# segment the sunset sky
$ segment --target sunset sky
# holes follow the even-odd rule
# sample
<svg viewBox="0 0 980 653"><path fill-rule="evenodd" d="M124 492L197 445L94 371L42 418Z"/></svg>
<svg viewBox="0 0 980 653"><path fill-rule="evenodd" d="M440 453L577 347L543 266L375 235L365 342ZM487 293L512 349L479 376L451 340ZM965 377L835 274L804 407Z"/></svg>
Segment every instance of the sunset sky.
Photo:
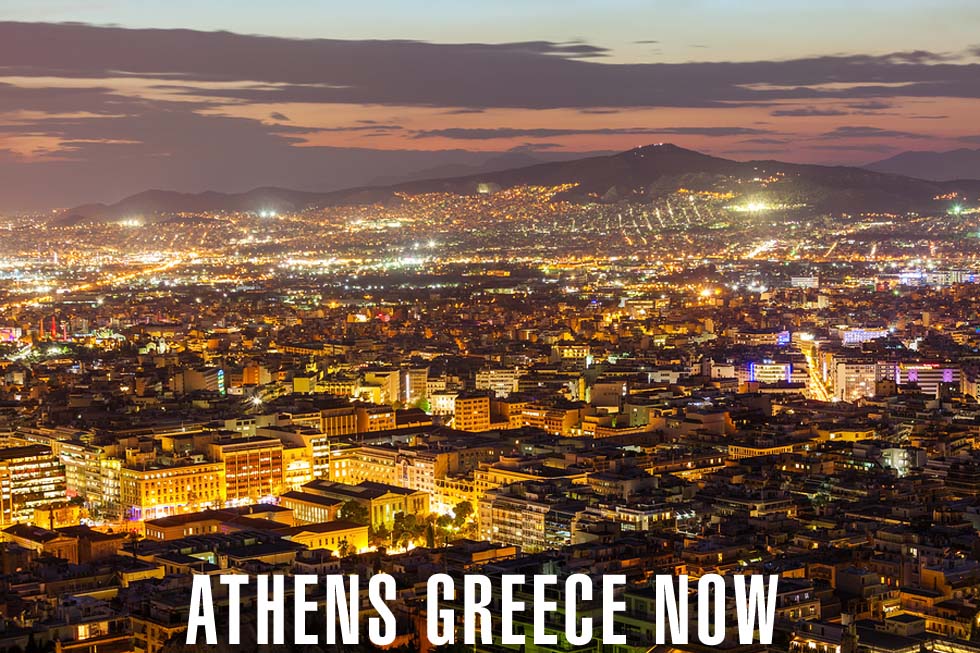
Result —
<svg viewBox="0 0 980 653"><path fill-rule="evenodd" d="M324 191L447 164L476 164L499 152L611 151L665 141L735 159L773 158L805 162L863 164L905 150L945 150L980 145L980 3L965 0L924 2L617 1L376 2L148 2L5 0L0 33L0 210L39 209L90 201L111 201L146 188L239 191L265 184Z"/></svg>

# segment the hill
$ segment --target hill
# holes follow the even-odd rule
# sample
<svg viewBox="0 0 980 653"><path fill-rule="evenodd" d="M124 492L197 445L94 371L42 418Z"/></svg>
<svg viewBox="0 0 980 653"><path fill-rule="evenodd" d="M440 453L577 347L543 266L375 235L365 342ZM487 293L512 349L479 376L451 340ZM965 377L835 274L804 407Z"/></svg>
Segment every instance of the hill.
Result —
<svg viewBox="0 0 980 653"><path fill-rule="evenodd" d="M280 188L261 188L238 194L210 192L192 194L155 190L134 195L112 205L95 204L77 207L61 215L63 221L112 220L165 215L246 211L294 212L316 207L386 201L398 193L413 194L439 192L470 194L489 188L509 188L514 186L576 184L559 198L577 202L612 202L625 199L644 200L683 186L703 190L738 190L742 183L772 177L771 192L795 203L802 203L822 212L890 211L895 212L934 210L936 196L952 192L980 194L980 181L936 182L853 167L794 164L775 161L740 162L712 156L664 143L637 148L625 152L467 175L321 193L297 191Z"/></svg>
<svg viewBox="0 0 980 653"><path fill-rule="evenodd" d="M889 158L869 164L866 168L874 171L902 175L930 180L943 181L971 179L980 179L980 149L962 148L943 152L927 151L907 151Z"/></svg>

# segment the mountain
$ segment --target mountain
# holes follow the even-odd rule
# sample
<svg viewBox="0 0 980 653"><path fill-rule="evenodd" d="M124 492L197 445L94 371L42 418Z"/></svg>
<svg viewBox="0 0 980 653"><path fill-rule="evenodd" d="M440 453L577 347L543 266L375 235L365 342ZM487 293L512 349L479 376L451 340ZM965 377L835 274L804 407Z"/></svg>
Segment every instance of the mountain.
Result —
<svg viewBox="0 0 980 653"><path fill-rule="evenodd" d="M502 153L490 158L478 165L448 164L424 169L408 174L395 177L378 177L369 186L390 186L415 181L450 178L477 175L517 168L527 167L542 163L571 160L585 156L608 155L614 153L609 151L592 153L535 151L533 154L521 151Z"/></svg>
<svg viewBox="0 0 980 653"><path fill-rule="evenodd" d="M863 167L873 171L903 175L922 179L942 181L969 179L980 179L980 149L962 148L943 152L927 151L907 151L886 159L869 164Z"/></svg>
<svg viewBox="0 0 980 653"><path fill-rule="evenodd" d="M622 153L546 163L456 177L425 180L320 193L274 188L262 188L239 194L207 193L189 194L157 190L137 194L112 205L95 204L78 207L63 214L60 219L70 221L126 219L136 217L228 211L294 211L321 206L364 203L391 200L396 192L410 194L440 192L464 194L523 185L575 184L557 198L575 202L609 202L625 199L652 198L682 187L704 190L730 190L738 194L761 185L767 194L782 202L805 204L817 211L838 212L883 211L902 212L935 209L935 196L953 192L980 194L980 181L936 182L851 167L793 164L776 161L733 161L666 144L639 147Z"/></svg>
<svg viewBox="0 0 980 653"><path fill-rule="evenodd" d="M117 220L143 216L205 213L227 211L273 211L282 212L300 210L315 202L323 194L269 187L255 189L244 193L232 194L209 191L195 194L153 189L136 194L110 205L99 203L82 205L69 210L61 217L62 223L87 219Z"/></svg>

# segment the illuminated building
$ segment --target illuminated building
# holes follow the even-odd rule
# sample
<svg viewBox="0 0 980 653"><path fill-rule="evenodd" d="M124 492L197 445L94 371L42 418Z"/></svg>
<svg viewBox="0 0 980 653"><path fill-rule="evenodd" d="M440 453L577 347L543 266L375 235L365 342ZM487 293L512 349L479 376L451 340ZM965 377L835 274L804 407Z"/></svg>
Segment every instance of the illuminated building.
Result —
<svg viewBox="0 0 980 653"><path fill-rule="evenodd" d="M475 505L475 498L474 483L472 479L467 477L457 476L436 480L436 489L431 499L431 510L436 513L443 514L448 513L461 503L466 502L473 506Z"/></svg>
<svg viewBox="0 0 980 653"><path fill-rule="evenodd" d="M974 369L968 369L961 372L960 392L971 397L976 398L980 397L980 370Z"/></svg>
<svg viewBox="0 0 980 653"><path fill-rule="evenodd" d="M490 398L487 394L462 394L456 397L454 408L453 427L458 430L472 432L481 432L490 430Z"/></svg>
<svg viewBox="0 0 980 653"><path fill-rule="evenodd" d="M319 381L317 385L317 390L333 395L341 397L354 397L357 393L359 383L358 379L353 377L333 376L327 376Z"/></svg>
<svg viewBox="0 0 980 653"><path fill-rule="evenodd" d="M728 446L728 458L732 460L739 460L745 458L751 458L761 456L767 456L790 453L803 447L800 442L790 441L782 442L776 441L774 442L763 442L748 444L740 444L730 443Z"/></svg>
<svg viewBox="0 0 980 653"><path fill-rule="evenodd" d="M366 481L390 484L409 489L431 493L434 489L436 479L445 477L447 473L458 469L458 454L451 452L429 451L381 446L363 446L357 448L352 454L349 465L350 474L352 482Z"/></svg>
<svg viewBox="0 0 980 653"><path fill-rule="evenodd" d="M144 520L223 506L226 498L225 464L221 462L201 461L187 459L175 461L168 465L156 463L144 465L124 464L120 470L120 494L125 516L131 520Z"/></svg>
<svg viewBox="0 0 980 653"><path fill-rule="evenodd" d="M872 328L868 329L862 328L842 327L835 330L836 334L841 340L843 346L856 346L869 341L890 336L888 329L878 328Z"/></svg>
<svg viewBox="0 0 980 653"><path fill-rule="evenodd" d="M657 528L674 526L679 516L676 508L667 505L641 504L622 505L614 503L603 503L587 507L575 515L571 531L572 543L587 542L593 537L590 532L591 526L612 523L617 524L624 532L645 532Z"/></svg>
<svg viewBox="0 0 980 653"><path fill-rule="evenodd" d="M242 385L247 386L256 386L265 385L271 383L272 379L270 372L265 366L257 363L252 363L244 367L242 371Z"/></svg>
<svg viewBox="0 0 980 653"><path fill-rule="evenodd" d="M792 364L787 362L783 363L771 361L753 362L747 364L744 368L740 369L738 374L740 382L778 383L782 381L789 382L792 380L793 368Z"/></svg>
<svg viewBox="0 0 980 653"><path fill-rule="evenodd" d="M267 530L280 524L281 528L292 527L296 522L291 510L270 504L257 504L235 508L212 509L163 517L144 521L145 536L148 540L171 541L188 537L218 533L224 530L247 530L254 524L261 524L261 528Z"/></svg>
<svg viewBox="0 0 980 653"><path fill-rule="evenodd" d="M479 500L478 509L480 527L483 538L492 542L520 547L523 551L534 552L557 548L571 543L572 524L576 513L584 508L584 503L567 499L570 484L567 480L534 483L530 482L514 484L486 492Z"/></svg>
<svg viewBox="0 0 980 653"><path fill-rule="evenodd" d="M88 516L88 511L79 503L66 502L62 503L54 503L36 507L32 521L33 524L44 528L52 529L79 524L82 519Z"/></svg>
<svg viewBox="0 0 980 653"><path fill-rule="evenodd" d="M338 499L322 496L313 492L305 492L301 489L289 491L280 496L280 505L291 510L297 524L308 524L328 522L336 520L343 503Z"/></svg>
<svg viewBox="0 0 980 653"><path fill-rule="evenodd" d="M85 504L93 513L110 518L119 517L120 511L119 460L108 455L103 447L73 441L59 443L60 457L65 467L67 492L69 497L80 497L85 500Z"/></svg>
<svg viewBox="0 0 980 653"><path fill-rule="evenodd" d="M368 538L369 530L368 526L340 520L325 523L307 524L297 526L282 532L283 538L302 545L312 550L327 549L340 554L363 552L368 549L369 543Z"/></svg>
<svg viewBox="0 0 980 653"><path fill-rule="evenodd" d="M288 487L293 487L297 476L302 475L308 467L313 478L331 478L331 437L314 428L293 425L289 426L279 426L257 429L256 435L281 439L284 445L284 484ZM355 418L352 411L349 418ZM302 453L296 450L302 446Z"/></svg>
<svg viewBox="0 0 980 653"><path fill-rule="evenodd" d="M282 463L283 473L283 490L297 489L304 484L314 480L314 460L305 445L288 445L284 443Z"/></svg>
<svg viewBox="0 0 980 653"><path fill-rule="evenodd" d="M873 440L876 435L876 430L873 426L867 425L856 425L831 423L825 426L817 426L815 430L821 440L833 441L856 442L863 440Z"/></svg>
<svg viewBox="0 0 980 653"><path fill-rule="evenodd" d="M3 529L2 536L4 541L14 543L24 548L43 554L51 555L68 561L75 564L79 563L78 554L79 539L60 532L26 524L16 524Z"/></svg>
<svg viewBox="0 0 980 653"><path fill-rule="evenodd" d="M356 407L357 433L365 433L391 430L396 428L396 417L395 410L389 406L379 405L371 405L361 404Z"/></svg>
<svg viewBox="0 0 980 653"><path fill-rule="evenodd" d="M850 633L847 625L826 622L804 621L797 624L789 646L790 653L853 653L856 649L856 637Z"/></svg>
<svg viewBox="0 0 980 653"><path fill-rule="evenodd" d="M585 404L577 403L565 406L554 406L539 404L528 404L523 410L523 419L526 426L538 428L552 434L569 436L573 434L573 430L580 425L587 414L591 414L591 409Z"/></svg>
<svg viewBox="0 0 980 653"><path fill-rule="evenodd" d="M929 363L921 362L879 362L877 368L877 380L890 380L900 385L905 384L916 384L924 394L939 397L941 388L945 385L959 390L961 383L961 370L958 364Z"/></svg>
<svg viewBox="0 0 980 653"><path fill-rule="evenodd" d="M792 276L790 282L791 287L808 289L819 288L820 284L819 276Z"/></svg>
<svg viewBox="0 0 980 653"><path fill-rule="evenodd" d="M295 394L312 394L316 391L317 385L317 375L312 373L307 373L295 375L292 381L292 392Z"/></svg>
<svg viewBox="0 0 980 653"><path fill-rule="evenodd" d="M279 415L275 413L272 414L263 414L251 416L244 416L232 419L225 420L224 425L225 430L238 432L245 436L255 436L258 428L274 426L279 422ZM293 424L297 420L290 419Z"/></svg>
<svg viewBox="0 0 980 653"><path fill-rule="evenodd" d="M729 330L726 334L732 339L733 344L737 345L752 346L773 346L788 345L791 340L791 334L785 330L777 329L747 329L741 328Z"/></svg>
<svg viewBox="0 0 980 653"><path fill-rule="evenodd" d="M329 345L326 343L306 343L304 344L285 344L280 347L280 351L287 354L294 354L300 356L321 356L329 352Z"/></svg>
<svg viewBox="0 0 980 653"><path fill-rule="evenodd" d="M208 445L211 459L224 462L224 476L226 485L225 500L231 504L252 503L278 495L283 489L283 444L278 439L255 436L244 438L228 438L219 440Z"/></svg>
<svg viewBox="0 0 980 653"><path fill-rule="evenodd" d="M591 349L589 345L581 344L563 344L552 346L551 360L555 362L562 361L572 361L589 366L591 362Z"/></svg>
<svg viewBox="0 0 980 653"><path fill-rule="evenodd" d="M18 327L0 327L0 342L14 342L20 339L23 335L22 329Z"/></svg>
<svg viewBox="0 0 980 653"><path fill-rule="evenodd" d="M567 479L575 483L586 483L588 474L585 470L576 467L560 468L546 466L540 459L501 456L498 462L481 464L473 473L474 497L478 500L488 491L507 485L529 481L540 482L559 479Z"/></svg>
<svg viewBox="0 0 980 653"><path fill-rule="evenodd" d="M494 421L502 422L502 428L509 429L516 429L524 426L524 411L530 402L526 399L515 397L509 397L505 399L495 400L491 400L491 409Z"/></svg>
<svg viewBox="0 0 980 653"><path fill-rule="evenodd" d="M477 372L475 380L475 388L479 391L491 391L496 398L504 398L517 391L519 379L523 372L518 368L511 368L499 369L491 368L489 369L482 369Z"/></svg>
<svg viewBox="0 0 980 653"><path fill-rule="evenodd" d="M431 414L436 415L452 415L455 410L455 402L460 393L456 392L442 390L430 393L429 397Z"/></svg>
<svg viewBox="0 0 980 653"><path fill-rule="evenodd" d="M335 436L352 434L357 432L358 428L358 422L355 408L351 404L337 407L321 409L320 414L320 421L319 428L321 433L328 436Z"/></svg>
<svg viewBox="0 0 980 653"><path fill-rule="evenodd" d="M837 399L845 401L853 401L859 398L874 395L877 370L877 364L867 361L851 361L843 360L835 362L833 372L832 380L834 395Z"/></svg>
<svg viewBox="0 0 980 653"><path fill-rule="evenodd" d="M22 428L18 430L19 441L39 443L51 447L52 452L57 455L64 467L66 493L68 498L80 498L84 500L84 505L94 516L112 519L120 515L118 470L122 461L109 455L105 447L91 444L92 433L66 428Z"/></svg>
<svg viewBox="0 0 980 653"><path fill-rule="evenodd" d="M423 516L429 513L429 493L417 491L385 484L366 481L355 485L318 480L305 485L301 491L289 493L283 497L282 505L293 510L297 521L304 521L310 517L319 514L313 509L318 506L324 509L324 514L329 514L330 506L317 498L340 502L341 507L346 503L352 501L362 506L367 512L374 528L384 525L390 528L396 514L401 513Z"/></svg>
<svg viewBox="0 0 980 653"><path fill-rule="evenodd" d="M411 368L402 370L401 379L400 378L402 392L401 403L406 406L411 406L426 398L428 393L428 368L423 367L419 368Z"/></svg>
<svg viewBox="0 0 980 653"><path fill-rule="evenodd" d="M0 525L31 522L37 507L63 502L67 499L64 464L52 452L52 448L45 445L28 445L0 449Z"/></svg>
<svg viewBox="0 0 980 653"><path fill-rule="evenodd" d="M398 369L374 369L365 371L363 385L369 387L373 386L380 389L380 394L378 400L373 403L390 405L400 400L400 380L401 374Z"/></svg>
<svg viewBox="0 0 980 653"><path fill-rule="evenodd" d="M215 392L222 395L226 393L226 387L223 368L206 368L186 369L173 376L173 390L178 394L187 394L197 391L206 391Z"/></svg>

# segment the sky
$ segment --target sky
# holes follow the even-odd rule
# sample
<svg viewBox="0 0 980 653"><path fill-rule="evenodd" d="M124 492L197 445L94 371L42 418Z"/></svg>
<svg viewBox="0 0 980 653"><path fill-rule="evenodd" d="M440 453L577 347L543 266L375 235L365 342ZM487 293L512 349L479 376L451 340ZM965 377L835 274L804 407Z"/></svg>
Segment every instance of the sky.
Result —
<svg viewBox="0 0 980 653"><path fill-rule="evenodd" d="M242 191L267 184L315 191L360 185L445 165L476 165L509 152L548 157L621 150L655 142L668 142L731 158L862 165L907 150L945 150L980 145L980 3L971 0L871 1L580 0L412 1L213 1L4 0L0 18L0 210L40 210L92 201L112 201L145 189Z"/></svg>

